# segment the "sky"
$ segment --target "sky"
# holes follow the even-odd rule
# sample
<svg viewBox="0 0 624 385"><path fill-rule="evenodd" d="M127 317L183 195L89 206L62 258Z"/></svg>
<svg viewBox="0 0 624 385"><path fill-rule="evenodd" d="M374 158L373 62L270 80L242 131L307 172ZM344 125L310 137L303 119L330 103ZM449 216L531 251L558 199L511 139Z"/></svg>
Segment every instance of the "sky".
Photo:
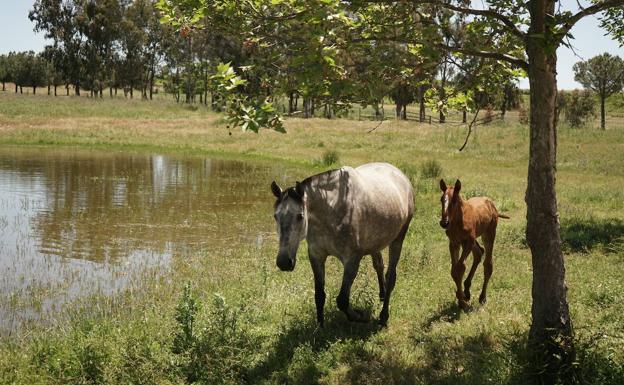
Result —
<svg viewBox="0 0 624 385"><path fill-rule="evenodd" d="M583 88L580 84L574 81L574 75L572 69L573 64L581 60L585 60L602 53L607 52L624 58L624 48L607 36L599 27L599 23L597 17L586 17L577 24L571 31L575 38L572 42L574 47L574 51L564 47L558 49L558 85L560 89L566 89ZM21 51L28 50L41 51L46 44L42 33L36 34L33 30L34 25L28 19L27 15L34 1L30 0L0 0L0 54L5 54L11 51ZM528 80L524 79L520 82L520 88L528 88ZM562 3L573 3L569 0Z"/></svg>

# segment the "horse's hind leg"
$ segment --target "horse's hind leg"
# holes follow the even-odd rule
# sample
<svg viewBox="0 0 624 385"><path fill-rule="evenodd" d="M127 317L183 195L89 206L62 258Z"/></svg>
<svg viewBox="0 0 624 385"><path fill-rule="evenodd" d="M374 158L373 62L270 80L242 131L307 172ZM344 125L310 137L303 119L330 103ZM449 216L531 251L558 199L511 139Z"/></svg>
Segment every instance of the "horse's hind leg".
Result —
<svg viewBox="0 0 624 385"><path fill-rule="evenodd" d="M361 321L359 322L367 321L367 319L361 312L355 311L351 307L349 303L350 293L351 287L355 278L357 275L359 268L361 257L351 257L344 260L343 265L344 265L343 280L339 294L336 300L338 308L345 313L349 321Z"/></svg>
<svg viewBox="0 0 624 385"><path fill-rule="evenodd" d="M380 301L383 301L386 293L385 288L385 282L383 272L384 274L384 265L382 256L381 252L376 252L371 254L374 268L376 272L378 278L379 288L379 295Z"/></svg>
<svg viewBox="0 0 624 385"><path fill-rule="evenodd" d="M464 283L464 295L466 300L470 300L471 295L470 290L473 277L478 266L481 261L484 250L476 240L472 250L473 258L473 262L471 268L467 277Z"/></svg>
<svg viewBox="0 0 624 385"><path fill-rule="evenodd" d="M387 321L389 317L389 301L396 282L396 270L400 257L403 242L409 225L409 220L397 238L389 245L389 263L385 278L386 284L386 294L384 300L382 309L379 318L380 325L384 327L387 326Z"/></svg>
<svg viewBox="0 0 624 385"><path fill-rule="evenodd" d="M484 243L485 250L484 269L484 280L482 290L479 299L479 303L484 304L487 300L487 287L491 276L493 271L493 247L496 234L496 227L494 227L492 231L489 232L489 234L484 234L482 238Z"/></svg>

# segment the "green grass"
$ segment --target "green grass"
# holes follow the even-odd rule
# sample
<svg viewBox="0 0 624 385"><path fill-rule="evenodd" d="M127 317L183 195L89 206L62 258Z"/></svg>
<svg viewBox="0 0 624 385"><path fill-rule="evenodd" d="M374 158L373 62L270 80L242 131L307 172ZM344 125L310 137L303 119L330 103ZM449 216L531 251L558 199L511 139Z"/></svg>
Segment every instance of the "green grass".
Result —
<svg viewBox="0 0 624 385"><path fill-rule="evenodd" d="M315 323L312 274L306 261L305 244L301 246L298 265L293 273L278 273L274 261L277 245L274 237L255 249L242 245L195 253L176 259L170 275L145 277L141 288L116 297L85 300L67 314L68 322L56 325L33 325L0 343L0 382L23 384L107 384L130 383L161 384L199 383L322 384L526 384L539 369L532 366L526 347L531 301L531 256L524 239L526 174L528 157L528 128L514 120L478 127L465 150L459 152L466 128L389 121L367 134L377 122L287 119L287 134L229 132L217 116L202 108L192 111L171 103L22 96L0 93L0 144L92 147L120 150L176 152L240 158L256 162L287 162L295 167L289 184L327 167L319 162L330 150L339 155L339 164L356 165L370 161L388 161L404 169L416 187L416 213L406 240L393 296L388 330L378 330L374 324L350 324L337 309L334 299L338 293L342 268L336 259L327 260L326 328L318 329ZM624 183L624 130L573 130L560 127L557 190L566 258L568 294L579 349L575 374L585 384L618 384L624 382L624 285L621 275L624 260L622 187ZM464 191L470 195L488 194L511 219L500 222L494 253L494 270L486 306L475 305L471 313L460 313L455 305L446 237L438 225L439 203L438 176L450 181L461 178ZM379 313L376 278L369 257L364 258L351 298L355 306ZM480 267L474 280L475 293L483 278ZM272 200L267 181L267 201Z"/></svg>

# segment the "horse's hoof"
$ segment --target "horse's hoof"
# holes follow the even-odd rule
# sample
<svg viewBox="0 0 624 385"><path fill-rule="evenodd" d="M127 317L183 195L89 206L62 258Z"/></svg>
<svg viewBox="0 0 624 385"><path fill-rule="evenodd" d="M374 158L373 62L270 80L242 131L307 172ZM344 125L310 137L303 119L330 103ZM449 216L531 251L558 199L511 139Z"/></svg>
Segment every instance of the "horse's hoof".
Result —
<svg viewBox="0 0 624 385"><path fill-rule="evenodd" d="M482 305L486 303L487 301L487 299L485 295L481 295L479 299L480 304L482 304Z"/></svg>
<svg viewBox="0 0 624 385"><path fill-rule="evenodd" d="M464 296L467 302L468 301L469 301L471 297L471 294L469 289L465 289L464 292Z"/></svg>
<svg viewBox="0 0 624 385"><path fill-rule="evenodd" d="M380 302L384 302L385 298L385 294L381 294L380 292L379 297Z"/></svg>
<svg viewBox="0 0 624 385"><path fill-rule="evenodd" d="M379 319L377 323L380 329L384 329L387 328L387 320L384 321L384 320Z"/></svg>
<svg viewBox="0 0 624 385"><path fill-rule="evenodd" d="M465 312L469 312L470 310L471 309L469 304L465 301L459 301L458 306Z"/></svg>

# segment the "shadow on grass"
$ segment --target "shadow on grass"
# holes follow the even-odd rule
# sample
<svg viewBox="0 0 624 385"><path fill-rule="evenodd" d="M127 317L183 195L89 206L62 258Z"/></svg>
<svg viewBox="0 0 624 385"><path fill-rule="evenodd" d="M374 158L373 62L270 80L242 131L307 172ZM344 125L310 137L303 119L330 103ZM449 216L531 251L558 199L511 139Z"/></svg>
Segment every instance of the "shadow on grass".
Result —
<svg viewBox="0 0 624 385"><path fill-rule="evenodd" d="M279 333L279 337L271 347L266 359L260 362L248 372L248 378L254 383L262 382L261 379L275 379L276 375L286 372L296 358L297 350L304 346L310 350L308 359L313 359L318 353L328 349L334 343L341 340L364 341L381 329L375 320L365 323L359 323L349 322L341 312L326 312L325 319L325 324L323 328L318 327L315 317L304 317L304 319L291 322ZM313 378L318 377L319 371L315 368L309 368L307 374L309 383L314 383Z"/></svg>
<svg viewBox="0 0 624 385"><path fill-rule="evenodd" d="M541 372L535 361L535 355L528 350L527 336L521 333L506 335L495 335L486 330L472 335L446 335L425 331L412 341L413 346L396 347L381 335L377 338L372 338L378 329L374 323L364 324L348 323L340 313L329 314L325 329L318 329L312 319L290 323L271 346L265 359L247 371L247 383L284 384L381 384L539 384ZM614 360L610 351L587 341L576 340L578 362L573 374L578 383L599 384L621 384L624 379L624 364ZM456 313L451 302L425 323L433 324L437 320L452 320ZM416 354L404 354L408 351L420 352Z"/></svg>
<svg viewBox="0 0 624 385"><path fill-rule="evenodd" d="M431 315L423 324L423 328L426 330L430 330L434 323L441 322L448 322L453 323L459 320L461 316L461 310L455 302L447 302L444 306L440 307L438 311Z"/></svg>
<svg viewBox="0 0 624 385"><path fill-rule="evenodd" d="M602 219L592 219L571 218L561 222L561 237L565 248L574 252L585 252L595 248L601 248L606 252L620 252L624 250L624 221L616 218Z"/></svg>

